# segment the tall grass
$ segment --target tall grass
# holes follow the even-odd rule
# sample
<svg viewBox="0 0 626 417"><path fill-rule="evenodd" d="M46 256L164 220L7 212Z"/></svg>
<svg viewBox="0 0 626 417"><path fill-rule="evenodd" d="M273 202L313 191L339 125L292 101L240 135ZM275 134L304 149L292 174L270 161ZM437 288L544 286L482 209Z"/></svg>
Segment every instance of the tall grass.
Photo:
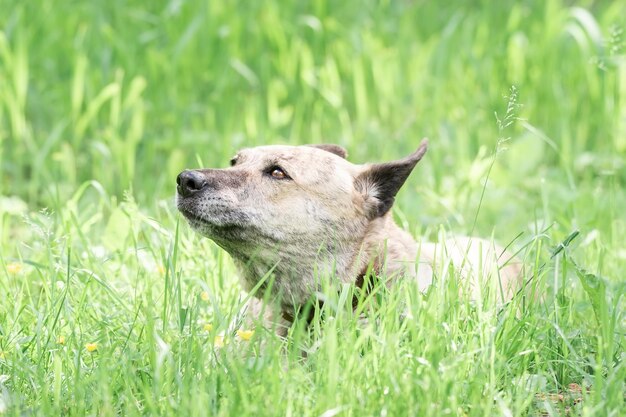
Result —
<svg viewBox="0 0 626 417"><path fill-rule="evenodd" d="M625 270L626 141L624 5L619 2L512 1L426 2L199 2L0 0L0 416L46 415L473 415L625 415ZM350 303L354 287L328 285L325 306L309 331L299 322L285 340L258 326L249 341L239 333L243 298L231 260L210 242L193 234L177 215L173 203L174 176L185 167L224 166L238 147L272 143L335 142L347 147L354 162L392 159L410 153L424 135L432 139L429 152L400 194L394 211L400 223L417 236L435 239L441 233L470 233L494 238L520 252L537 299L520 296L504 307L487 298L474 303L457 295L454 271L439 271L440 282L424 295L409 284L388 291L381 286L353 312Z"/></svg>

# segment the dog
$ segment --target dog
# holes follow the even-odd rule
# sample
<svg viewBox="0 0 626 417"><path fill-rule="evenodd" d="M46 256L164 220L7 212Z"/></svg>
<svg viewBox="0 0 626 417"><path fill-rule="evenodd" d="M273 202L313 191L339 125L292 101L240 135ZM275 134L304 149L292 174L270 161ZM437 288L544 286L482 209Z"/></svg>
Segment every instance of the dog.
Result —
<svg viewBox="0 0 626 417"><path fill-rule="evenodd" d="M467 283L463 286L471 297L478 297L487 279L498 278L499 300L509 299L518 288L521 272L520 262L505 250L484 239L461 237L437 243L418 243L394 222L391 211L396 195L427 150L428 142L424 139L415 152L404 158L389 162L360 165L348 162L345 148L331 144L292 146L273 145L242 149L230 161L231 168L183 170L177 177L177 207L193 229L213 241L230 254L240 273L243 287L259 299L270 298L276 302L285 327L294 320L294 312L306 304L320 289L320 276L329 276L338 281L362 286L366 275L386 275L388 284L400 279L413 279L423 292L433 283L434 272L452 266ZM271 286L260 280L269 275L274 278Z"/></svg>

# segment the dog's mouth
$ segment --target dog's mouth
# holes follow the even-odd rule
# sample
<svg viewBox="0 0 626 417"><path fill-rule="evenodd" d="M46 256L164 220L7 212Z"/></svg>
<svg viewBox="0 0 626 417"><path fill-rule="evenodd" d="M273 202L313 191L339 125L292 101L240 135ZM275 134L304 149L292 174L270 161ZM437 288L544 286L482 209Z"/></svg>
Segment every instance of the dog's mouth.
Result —
<svg viewBox="0 0 626 417"><path fill-rule="evenodd" d="M244 243L248 241L250 237L247 237L246 228L240 224L236 224L231 222L217 222L187 210L180 210L183 215L193 230L202 235L211 239L224 249L228 250L231 246L233 242Z"/></svg>
<svg viewBox="0 0 626 417"><path fill-rule="evenodd" d="M189 202L181 201L180 196L177 205L178 210L193 228L201 232L211 231L216 234L221 234L222 231L231 231L238 229L245 228L246 224L246 216L241 214L235 215L225 208L221 210L215 208L214 211L219 210L219 212L215 212L211 215L198 211L194 204L189 204Z"/></svg>
<svg viewBox="0 0 626 417"><path fill-rule="evenodd" d="M196 227L199 226L210 226L214 224L203 213L199 213L196 208L196 204L187 197L185 197L179 193L178 193L176 197L176 205L178 210L192 226Z"/></svg>

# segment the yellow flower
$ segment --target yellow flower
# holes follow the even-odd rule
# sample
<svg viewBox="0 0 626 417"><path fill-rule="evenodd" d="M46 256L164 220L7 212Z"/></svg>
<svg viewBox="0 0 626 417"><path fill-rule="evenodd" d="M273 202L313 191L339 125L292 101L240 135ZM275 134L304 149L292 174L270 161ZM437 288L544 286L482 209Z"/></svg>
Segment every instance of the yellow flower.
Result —
<svg viewBox="0 0 626 417"><path fill-rule="evenodd" d="M164 275L166 271L164 266L162 265L157 265L156 269L159 274Z"/></svg>
<svg viewBox="0 0 626 417"><path fill-rule="evenodd" d="M237 334L241 339L245 341L249 341L252 337L254 334L254 330L243 330L239 329L241 330L237 330Z"/></svg>
<svg viewBox="0 0 626 417"><path fill-rule="evenodd" d="M15 275L22 271L23 267L24 266L20 263L14 262L6 265L7 270L9 274Z"/></svg>
<svg viewBox="0 0 626 417"><path fill-rule="evenodd" d="M96 343L87 343L85 346L86 350L89 352L93 352L97 350L98 348Z"/></svg>
<svg viewBox="0 0 626 417"><path fill-rule="evenodd" d="M210 323L206 323L203 327L205 331L209 331L208 332L212 331L213 327L214 326Z"/></svg>
<svg viewBox="0 0 626 417"><path fill-rule="evenodd" d="M209 299L209 293L207 291L203 291L200 295L200 298L204 301L208 301Z"/></svg>
<svg viewBox="0 0 626 417"><path fill-rule="evenodd" d="M65 344L65 336L61 335L59 337L58 335L57 343L63 345Z"/></svg>
<svg viewBox="0 0 626 417"><path fill-rule="evenodd" d="M224 336L219 335L215 337L214 342L214 346L218 348L222 348L223 347L225 343Z"/></svg>
<svg viewBox="0 0 626 417"><path fill-rule="evenodd" d="M6 357L6 355L4 351L0 351L0 359L5 359Z"/></svg>

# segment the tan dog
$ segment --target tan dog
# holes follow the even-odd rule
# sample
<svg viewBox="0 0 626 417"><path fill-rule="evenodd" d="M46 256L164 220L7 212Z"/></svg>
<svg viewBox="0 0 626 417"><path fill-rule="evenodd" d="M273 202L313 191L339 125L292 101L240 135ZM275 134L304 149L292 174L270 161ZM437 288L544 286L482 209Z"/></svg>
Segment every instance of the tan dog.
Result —
<svg viewBox="0 0 626 417"><path fill-rule="evenodd" d="M369 268L388 277L413 277L423 291L432 283L433 271L439 271L451 265L470 281L465 287L475 296L488 277L500 278L501 298L507 299L518 287L519 263L503 265L512 258L493 244L481 239L457 238L440 245L423 243L418 247L414 239L395 224L390 211L396 194L427 150L427 142L423 141L417 150L406 158L381 164L354 165L346 160L346 151L337 145L265 146L241 150L231 161L231 169L184 170L177 178L177 207L195 230L214 241L231 255L240 271L244 288L250 292L270 271L274 279L269 296L279 302L283 318L292 320L294 311L305 304L320 288L320 276L331 276L342 282L362 285L364 275ZM259 298L266 296L267 285L261 285L255 295Z"/></svg>

